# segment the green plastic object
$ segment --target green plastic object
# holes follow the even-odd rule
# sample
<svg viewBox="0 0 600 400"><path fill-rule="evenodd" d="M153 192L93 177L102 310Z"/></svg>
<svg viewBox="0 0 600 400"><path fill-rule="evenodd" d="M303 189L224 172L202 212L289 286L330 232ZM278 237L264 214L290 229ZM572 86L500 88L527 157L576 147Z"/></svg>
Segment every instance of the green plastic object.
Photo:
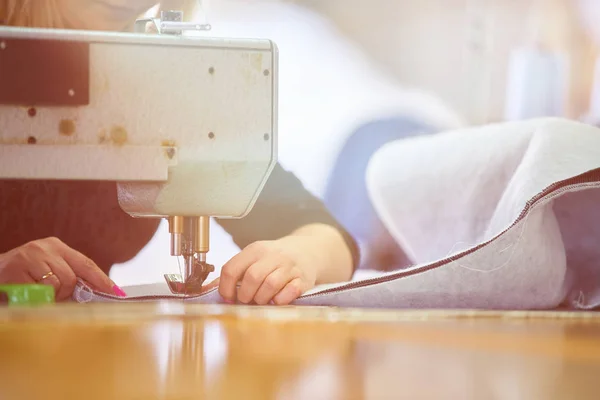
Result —
<svg viewBox="0 0 600 400"><path fill-rule="evenodd" d="M50 285L32 284L4 284L0 286L0 292L5 294L8 301L8 306L37 306L55 303L55 292L54 287Z"/></svg>

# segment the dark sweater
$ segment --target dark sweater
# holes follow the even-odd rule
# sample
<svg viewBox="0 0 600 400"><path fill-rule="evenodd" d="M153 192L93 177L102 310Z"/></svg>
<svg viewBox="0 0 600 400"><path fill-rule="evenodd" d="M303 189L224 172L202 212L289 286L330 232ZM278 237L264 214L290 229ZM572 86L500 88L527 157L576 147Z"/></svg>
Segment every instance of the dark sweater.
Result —
<svg viewBox="0 0 600 400"><path fill-rule="evenodd" d="M91 258L107 273L114 264L125 262L133 258L145 246L155 233L160 221L156 219L140 219L131 217L121 210L118 203L115 182L51 181L30 181L0 180L0 254L33 240L54 236ZM359 263L359 253L355 241L327 210L322 202L305 189L299 179L278 164L272 173L253 209L245 218L237 220L216 220L230 235L241 249L254 241L275 239L285 236L301 226L312 223L322 223L334 226L341 232L352 254L354 267ZM166 243L164 251L169 251Z"/></svg>

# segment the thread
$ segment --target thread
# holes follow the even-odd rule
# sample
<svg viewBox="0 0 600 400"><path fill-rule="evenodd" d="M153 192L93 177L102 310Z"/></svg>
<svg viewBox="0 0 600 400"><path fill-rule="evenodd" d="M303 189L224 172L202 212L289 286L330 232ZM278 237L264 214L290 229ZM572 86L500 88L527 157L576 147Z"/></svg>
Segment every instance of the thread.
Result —
<svg viewBox="0 0 600 400"><path fill-rule="evenodd" d="M451 260L450 264L454 263L459 267L475 272L488 273L495 272L503 268L510 263L513 257L516 252L516 247L521 241L524 235L529 219L531 212L526 214L526 215L522 224L522 227L516 240L497 253L501 254L508 250L512 247L513 251L505 262L498 266L491 269L486 269L486 270L469 267L460 263L458 260L458 255L453 258L451 255L456 247L459 245L464 244L470 245L470 247L475 247L477 244L470 244L467 242L456 242L449 251L445 257Z"/></svg>
<svg viewBox="0 0 600 400"><path fill-rule="evenodd" d="M94 294L91 288L85 284L82 280L79 279L75 287L74 294L74 298L77 303L87 303L92 301L94 297ZM87 293L87 296L82 295Z"/></svg>
<svg viewBox="0 0 600 400"><path fill-rule="evenodd" d="M598 188L599 182L589 182L587 183L576 184L564 187L545 197L543 204L545 204L560 196L565 193L571 192L575 187L581 190L591 188ZM459 267L476 272L494 272L504 267L511 261L516 249L511 254L508 260L498 267L488 270L481 270L474 268L468 267L459 263L457 260L453 260L450 255L458 244L469 244L466 242L456 242L445 257L451 260L451 263L456 263ZM528 213L526 213L524 218L523 227L518 237L515 242L499 252L499 254L507 250L512 246L519 244L524 234L530 215L536 209L530 209ZM471 245L473 248L475 245Z"/></svg>
<svg viewBox="0 0 600 400"><path fill-rule="evenodd" d="M180 257L182 256L177 256L176 258L177 260L178 268L180 276L183 278L182 270L181 268Z"/></svg>
<svg viewBox="0 0 600 400"><path fill-rule="evenodd" d="M584 308L586 307L585 300L585 296L582 290L581 292L580 290L578 298L573 302L575 307L578 308Z"/></svg>

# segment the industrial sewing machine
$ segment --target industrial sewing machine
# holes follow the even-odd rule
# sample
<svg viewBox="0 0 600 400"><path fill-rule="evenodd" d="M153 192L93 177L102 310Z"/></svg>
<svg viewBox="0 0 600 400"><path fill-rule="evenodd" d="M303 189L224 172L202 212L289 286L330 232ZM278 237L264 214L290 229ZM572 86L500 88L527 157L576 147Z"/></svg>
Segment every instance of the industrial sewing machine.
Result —
<svg viewBox="0 0 600 400"><path fill-rule="evenodd" d="M117 182L119 205L134 218L167 218L171 235L171 256L183 256L186 265L182 276L165 275L172 291L197 291L213 268L206 260L209 249L209 217L242 218L250 211L276 162L277 146L277 48L270 40L244 40L185 35L187 31L205 31L211 26L182 22L181 12L165 12L160 19L141 20L136 23L136 33L116 33L0 27L0 178L62 180L108 180ZM142 34L148 23L154 24L156 34Z"/></svg>

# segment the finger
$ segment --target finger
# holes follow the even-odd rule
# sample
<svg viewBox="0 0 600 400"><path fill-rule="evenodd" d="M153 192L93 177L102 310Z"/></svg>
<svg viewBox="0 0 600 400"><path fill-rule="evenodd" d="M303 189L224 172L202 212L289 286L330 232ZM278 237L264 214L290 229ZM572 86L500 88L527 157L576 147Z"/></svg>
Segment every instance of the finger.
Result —
<svg viewBox="0 0 600 400"><path fill-rule="evenodd" d="M54 274L52 277L46 278L49 280L54 277L59 283L58 287L56 289L56 300L64 300L71 297L76 284L77 279L75 274L67 262L63 259L59 257L55 257L54 259L50 260L49 265Z"/></svg>
<svg viewBox="0 0 600 400"><path fill-rule="evenodd" d="M290 303L296 299L301 296L304 291L308 289L304 286L306 286L300 278L296 278L291 281L273 298L273 302L277 305L286 305Z"/></svg>
<svg viewBox="0 0 600 400"><path fill-rule="evenodd" d="M91 285L93 289L109 294L117 294L117 287L107 275L90 259L81 253L71 248L64 244L59 247L59 253L68 264L76 276L84 280Z"/></svg>
<svg viewBox="0 0 600 400"><path fill-rule="evenodd" d="M256 304L263 305L267 304L291 281L297 277L292 274L291 268L280 268L275 270L266 277L254 296L254 300Z"/></svg>
<svg viewBox="0 0 600 400"><path fill-rule="evenodd" d="M52 286L54 288L55 298L57 301L61 301L65 299L65 298L59 295L59 294L61 290L61 283L59 278L54 274L45 279L37 282L39 284Z"/></svg>
<svg viewBox="0 0 600 400"><path fill-rule="evenodd" d="M216 279L207 284L203 285L201 290L201 294L202 293L206 292L214 288L219 286L219 279L221 278L216 278Z"/></svg>
<svg viewBox="0 0 600 400"><path fill-rule="evenodd" d="M41 261L37 261L29 264L29 275L31 276L33 283L52 286L54 288L55 296L56 298L58 292L60 289L60 280L55 276L54 272L48 263Z"/></svg>
<svg viewBox="0 0 600 400"><path fill-rule="evenodd" d="M244 273L240 287L237 290L237 300L248 305L253 299L257 291L267 277L274 271L281 267L278 260L273 257L267 257L258 261L250 266Z"/></svg>
<svg viewBox="0 0 600 400"><path fill-rule="evenodd" d="M259 259L259 254L250 248L246 248L235 256L222 267L219 285L219 293L225 300L232 301L236 300L237 283L242 279L244 273L247 268Z"/></svg>

